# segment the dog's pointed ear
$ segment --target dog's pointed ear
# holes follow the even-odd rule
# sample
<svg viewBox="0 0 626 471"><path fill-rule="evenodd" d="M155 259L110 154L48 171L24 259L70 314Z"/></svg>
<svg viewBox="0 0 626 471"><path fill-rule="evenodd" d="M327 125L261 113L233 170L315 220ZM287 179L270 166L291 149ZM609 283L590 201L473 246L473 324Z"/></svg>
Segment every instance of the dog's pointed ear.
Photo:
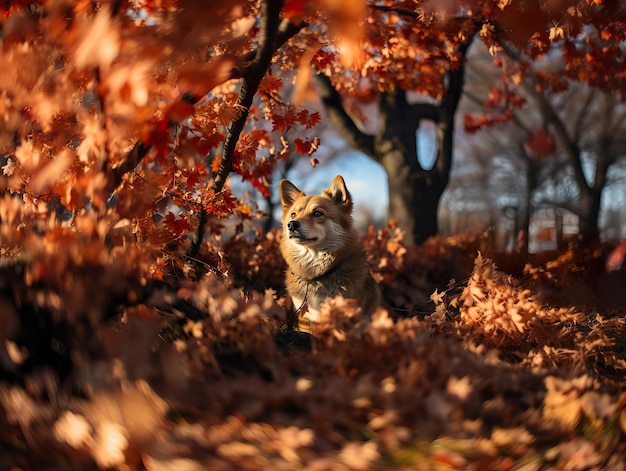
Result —
<svg viewBox="0 0 626 471"><path fill-rule="evenodd" d="M280 193L281 203L283 210L287 209L292 206L295 200L300 196L305 194L300 190L292 183L284 178L280 183Z"/></svg>
<svg viewBox="0 0 626 471"><path fill-rule="evenodd" d="M352 199L350 194L346 187L344 179L338 174L333 180L329 188L324 190L324 194L330 198L338 205L349 210L352 210Z"/></svg>

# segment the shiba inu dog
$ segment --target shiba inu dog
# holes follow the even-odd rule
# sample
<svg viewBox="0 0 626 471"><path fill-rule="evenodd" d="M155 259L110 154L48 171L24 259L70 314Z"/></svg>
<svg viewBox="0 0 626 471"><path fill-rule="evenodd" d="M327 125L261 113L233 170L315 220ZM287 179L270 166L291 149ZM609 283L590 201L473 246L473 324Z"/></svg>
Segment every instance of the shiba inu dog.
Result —
<svg viewBox="0 0 626 471"><path fill-rule="evenodd" d="M336 176L328 189L324 190L321 195L307 196L287 179L280 182L280 192L283 214L282 218L283 232L280 249L288 265L286 273L286 287L294 308L304 313L305 304L309 311L303 316L313 322L319 322L319 308L326 299L339 295L356 299L362 310L362 316L369 316L379 304L380 296L378 287L370 272L366 255L358 241L358 234L353 225L352 211L353 207L352 199L341 176Z"/></svg>

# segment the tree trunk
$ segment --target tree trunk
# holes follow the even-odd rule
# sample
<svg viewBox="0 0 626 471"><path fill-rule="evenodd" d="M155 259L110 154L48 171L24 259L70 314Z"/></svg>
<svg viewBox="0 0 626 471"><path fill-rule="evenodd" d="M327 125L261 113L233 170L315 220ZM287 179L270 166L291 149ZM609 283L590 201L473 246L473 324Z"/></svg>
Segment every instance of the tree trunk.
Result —
<svg viewBox="0 0 626 471"><path fill-rule="evenodd" d="M533 213L533 193L538 185L538 178L541 167L540 163L534 160L532 156L526 154L526 184L523 207L522 211L520 211L520 232L518 242L516 249L522 254L526 255L529 253L530 223ZM522 147L522 152L526 151Z"/></svg>
<svg viewBox="0 0 626 471"><path fill-rule="evenodd" d="M581 194L579 204L575 206L562 206L572 211L579 217L579 234L583 245L593 244L599 240L599 219L601 204L601 196L607 182L608 168L615 163L615 155L611 153L610 146L613 134L611 130L612 121L612 108L608 107L602 122L602 134L598 140L599 146L596 158L594 175L589 183L585 175L583 157L583 150L578 139L577 133L569 131L565 124L567 117L561 117L543 93L532 83L525 83L525 89L537 104L544 121L550 125L553 134L569 162L573 171L573 176ZM607 95L606 99L609 103L612 99ZM589 111L584 109L583 113Z"/></svg>
<svg viewBox="0 0 626 471"><path fill-rule="evenodd" d="M409 245L422 242L438 233L438 210L439 202L448 182L451 168L453 148L454 116L462 93L464 81L464 64L448 72L446 95L439 104L427 103L408 104L405 91L398 88L381 93L379 105L379 130L373 135L364 132L361 126L343 107L341 97L326 75L318 75L320 97L325 106L327 116L341 136L354 148L361 151L383 166L388 176L389 190L389 219L396 220L399 226L405 233L405 242ZM434 166L430 169L423 168L419 162L416 136L421 120L433 121L437 129L437 154ZM460 52L465 57L470 41L462 45Z"/></svg>
<svg viewBox="0 0 626 471"><path fill-rule="evenodd" d="M418 171L410 172L406 165L401 165L394 164L393 154L401 154L397 151L386 155L381 162L386 171L389 189L389 203L388 218L397 222L398 226L406 233L404 239L407 244L420 243L438 233L438 210L439 202L448 181L437 178L427 178Z"/></svg>
<svg viewBox="0 0 626 471"><path fill-rule="evenodd" d="M599 190L592 189L584 194L581 200L579 215L579 232L583 245L587 245L592 244L598 241L600 237L599 228L599 220L601 205L601 189Z"/></svg>

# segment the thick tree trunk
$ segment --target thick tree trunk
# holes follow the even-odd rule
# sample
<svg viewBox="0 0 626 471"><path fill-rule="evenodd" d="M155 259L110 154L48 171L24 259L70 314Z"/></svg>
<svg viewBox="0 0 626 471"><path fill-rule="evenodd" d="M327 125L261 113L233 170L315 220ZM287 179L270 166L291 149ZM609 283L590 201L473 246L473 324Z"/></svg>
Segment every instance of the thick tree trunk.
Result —
<svg viewBox="0 0 626 471"><path fill-rule="evenodd" d="M400 159L404 154L401 150L396 149L385 155L381 162L387 174L389 190L389 202L388 219L396 221L398 225L405 233L404 239L407 244L420 243L438 233L438 208L440 200L447 183L447 179L434 178L419 171L412 171Z"/></svg>
<svg viewBox="0 0 626 471"><path fill-rule="evenodd" d="M325 106L328 117L340 135L354 148L361 151L383 166L388 176L389 190L389 219L396 220L400 228L404 230L406 244L420 243L438 233L438 212L439 202L448 182L451 168L453 148L454 116L462 93L464 80L464 65L448 72L446 96L438 103L407 103L406 92L398 88L381 93L379 105L379 130L373 135L363 131L360 125L343 107L340 95L333 87L329 78L323 75L318 76L320 88L320 97ZM416 133L422 120L434 121L437 131L437 154L434 166L430 169L423 168L419 162ZM470 42L461 46L461 54L465 56Z"/></svg>
<svg viewBox="0 0 626 471"><path fill-rule="evenodd" d="M601 190L599 191L593 189L585 193L585 194L581 200L581 208L578 215L579 217L579 232L583 245L587 245L592 244L598 241L600 237L599 228L599 221L601 205Z"/></svg>

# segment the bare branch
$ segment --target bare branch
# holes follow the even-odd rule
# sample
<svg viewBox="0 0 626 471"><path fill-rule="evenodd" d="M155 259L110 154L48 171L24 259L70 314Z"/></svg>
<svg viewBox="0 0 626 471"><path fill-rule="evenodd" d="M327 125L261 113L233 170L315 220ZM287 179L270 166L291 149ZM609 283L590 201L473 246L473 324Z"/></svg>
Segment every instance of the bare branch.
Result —
<svg viewBox="0 0 626 471"><path fill-rule="evenodd" d="M438 108L439 115L437 122L438 127L437 131L440 145L438 151L437 159L432 170L437 172L438 176L447 179L451 169L453 153L454 117L464 89L466 55L470 46L473 41L474 34L468 38L467 42L460 44L459 51L462 59L458 68L447 72L448 83L446 94Z"/></svg>
<svg viewBox="0 0 626 471"><path fill-rule="evenodd" d="M364 153L370 157L376 159L374 147L374 136L366 133L362 130L361 123L349 114L343 105L341 97L339 93L332 84L329 77L323 74L318 74L317 77L320 98L325 107L326 112L329 119L337 131L347 142L352 147Z"/></svg>
<svg viewBox="0 0 626 471"><path fill-rule="evenodd" d="M596 93L595 89L590 89L583 106L579 108L578 114L578 118L573 128L574 130L574 134L573 139L577 141L577 142L581 142L582 138L582 134L584 126L584 117L588 115L587 111L592 101L594 100Z"/></svg>

